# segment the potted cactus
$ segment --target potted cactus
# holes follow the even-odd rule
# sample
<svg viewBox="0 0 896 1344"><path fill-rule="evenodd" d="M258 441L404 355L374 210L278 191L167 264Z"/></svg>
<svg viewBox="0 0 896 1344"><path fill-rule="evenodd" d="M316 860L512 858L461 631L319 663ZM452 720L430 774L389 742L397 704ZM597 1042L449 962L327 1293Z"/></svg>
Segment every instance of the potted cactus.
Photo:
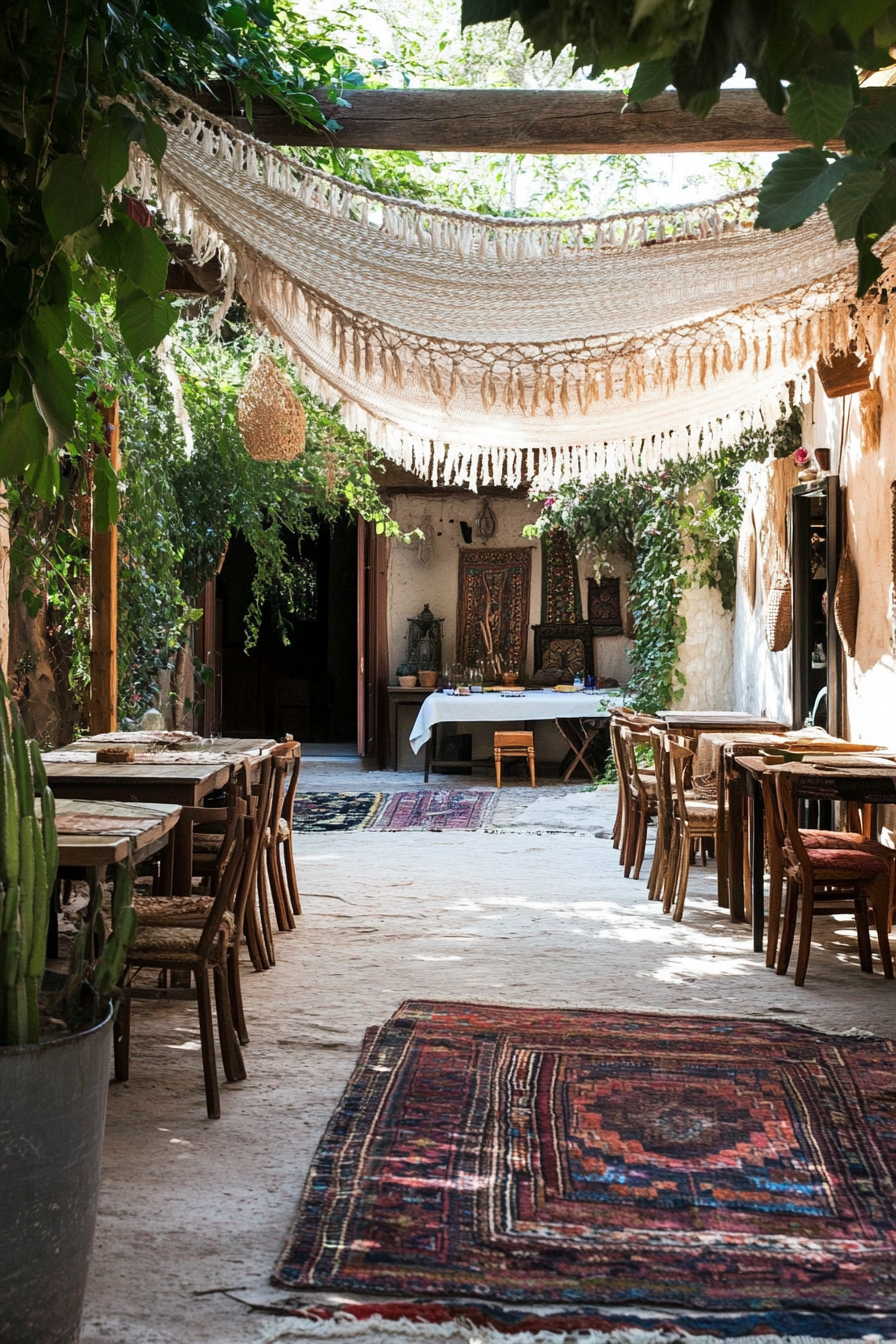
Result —
<svg viewBox="0 0 896 1344"><path fill-rule="evenodd" d="M61 989L45 984L46 945L57 867L55 809L37 743L26 741L20 717L0 673L0 1093L0 1190L4 1207L0 1225L0 1340L18 1344L76 1344L95 1226L112 1034L112 994L136 925L130 871L120 871L113 899L112 934L106 938L99 887L93 893L73 947L68 977L60 976Z"/></svg>

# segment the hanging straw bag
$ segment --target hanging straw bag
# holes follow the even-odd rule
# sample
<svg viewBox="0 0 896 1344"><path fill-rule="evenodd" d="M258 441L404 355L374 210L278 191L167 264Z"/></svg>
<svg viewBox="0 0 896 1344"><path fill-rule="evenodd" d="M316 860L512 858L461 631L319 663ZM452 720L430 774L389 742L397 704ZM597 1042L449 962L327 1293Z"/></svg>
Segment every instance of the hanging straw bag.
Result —
<svg viewBox="0 0 896 1344"><path fill-rule="evenodd" d="M757 550L755 527L752 508L746 514L739 541L738 558L738 573L741 587L751 612L755 606Z"/></svg>
<svg viewBox="0 0 896 1344"><path fill-rule="evenodd" d="M237 423L245 446L250 456L259 461L290 461L304 451L306 426L305 415L301 402L270 355L263 351L255 358L243 385L237 404Z"/></svg>
<svg viewBox="0 0 896 1344"><path fill-rule="evenodd" d="M791 641L793 629L792 596L791 581L789 576L779 572L775 578L767 598L766 615L766 634L768 646L772 652L778 652L787 648Z"/></svg>
<svg viewBox="0 0 896 1344"><path fill-rule="evenodd" d="M859 602L859 587L857 570L849 549L849 540L847 534L846 543L840 561L834 598L834 616L837 629L844 649L849 657L855 657Z"/></svg>

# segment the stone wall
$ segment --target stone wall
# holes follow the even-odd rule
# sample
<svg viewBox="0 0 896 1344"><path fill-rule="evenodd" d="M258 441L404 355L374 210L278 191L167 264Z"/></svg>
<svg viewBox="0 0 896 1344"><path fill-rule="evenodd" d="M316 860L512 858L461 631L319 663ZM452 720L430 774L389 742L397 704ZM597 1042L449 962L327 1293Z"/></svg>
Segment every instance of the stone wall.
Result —
<svg viewBox="0 0 896 1344"><path fill-rule="evenodd" d="M729 708L734 705L734 615L724 610L718 588L692 587L684 591L680 612L687 625L686 639L679 652L678 668L686 678L683 697L675 708L694 710Z"/></svg>

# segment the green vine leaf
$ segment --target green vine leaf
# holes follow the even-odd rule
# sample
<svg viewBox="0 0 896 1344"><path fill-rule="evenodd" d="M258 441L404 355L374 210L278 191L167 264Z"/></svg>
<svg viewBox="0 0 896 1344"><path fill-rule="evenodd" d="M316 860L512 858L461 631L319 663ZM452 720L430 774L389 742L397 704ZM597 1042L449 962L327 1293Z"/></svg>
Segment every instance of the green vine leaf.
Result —
<svg viewBox="0 0 896 1344"><path fill-rule="evenodd" d="M129 169L129 151L130 137L123 132L120 122L109 120L95 129L87 144L86 159L104 190L110 192L122 182Z"/></svg>
<svg viewBox="0 0 896 1344"><path fill-rule="evenodd" d="M168 250L154 230L132 223L124 242L121 260L121 266L124 273L138 289L153 298L160 294L164 286L167 275L169 260Z"/></svg>
<svg viewBox="0 0 896 1344"><path fill-rule="evenodd" d="M838 136L856 101L857 86L853 69L847 57L834 55L826 62L820 63L798 75L789 86L786 111L786 117L795 135L810 142L816 149L820 149L830 140Z"/></svg>
<svg viewBox="0 0 896 1344"><path fill-rule="evenodd" d="M94 170L81 154L65 154L55 159L41 182L44 215L53 240L58 241L83 229L100 215L103 207L102 186Z"/></svg>
<svg viewBox="0 0 896 1344"><path fill-rule="evenodd" d="M642 61L639 65L628 96L630 103L643 103L662 93L672 83L672 62L670 58L663 58L653 61Z"/></svg>
<svg viewBox="0 0 896 1344"><path fill-rule="evenodd" d="M177 319L178 309L171 299L163 298L152 298L138 291L132 291L118 301L116 311L120 332L129 352L136 358L148 350L158 346L171 329Z"/></svg>
<svg viewBox="0 0 896 1344"><path fill-rule="evenodd" d="M117 523L119 516L119 506L118 477L107 455L99 450L94 457L93 503L93 526L95 531L104 533Z"/></svg>
<svg viewBox="0 0 896 1344"><path fill-rule="evenodd" d="M884 180L883 168L852 171L828 199L826 206L838 243L854 237L863 213L877 194Z"/></svg>
<svg viewBox="0 0 896 1344"><path fill-rule="evenodd" d="M33 360L33 386L35 401L56 443L61 445L70 441L74 432L76 408L76 386L74 374L70 365L62 354L53 352L44 361Z"/></svg>
<svg viewBox="0 0 896 1344"><path fill-rule="evenodd" d="M33 401L13 401L6 404L4 417L0 426L0 476L6 479L21 474L30 463L38 460L47 453L48 433L47 426Z"/></svg>
<svg viewBox="0 0 896 1344"><path fill-rule="evenodd" d="M53 504L60 494L61 476L58 458L53 453L43 452L38 458L27 465L23 474L27 484L37 497L47 504Z"/></svg>
<svg viewBox="0 0 896 1344"><path fill-rule="evenodd" d="M817 211L850 171L850 160L846 158L831 158L819 150L811 148L799 148L777 158L760 189L756 226L776 232L796 228Z"/></svg>

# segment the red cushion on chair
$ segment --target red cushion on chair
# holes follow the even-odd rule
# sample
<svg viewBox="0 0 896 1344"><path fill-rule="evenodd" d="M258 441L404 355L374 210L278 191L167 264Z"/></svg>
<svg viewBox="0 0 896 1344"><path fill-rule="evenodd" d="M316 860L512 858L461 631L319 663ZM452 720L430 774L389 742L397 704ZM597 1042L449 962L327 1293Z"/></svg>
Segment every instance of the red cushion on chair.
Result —
<svg viewBox="0 0 896 1344"><path fill-rule="evenodd" d="M804 829L800 829L799 835L807 849L816 850L843 850L866 849L870 852L875 852L872 845L876 844L859 833ZM892 852L896 858L896 851Z"/></svg>
<svg viewBox="0 0 896 1344"><path fill-rule="evenodd" d="M815 879L823 882L825 875L829 875L832 880L843 881L852 876L858 879L869 879L888 872L888 865L886 860L863 850L849 849L807 850Z"/></svg>

